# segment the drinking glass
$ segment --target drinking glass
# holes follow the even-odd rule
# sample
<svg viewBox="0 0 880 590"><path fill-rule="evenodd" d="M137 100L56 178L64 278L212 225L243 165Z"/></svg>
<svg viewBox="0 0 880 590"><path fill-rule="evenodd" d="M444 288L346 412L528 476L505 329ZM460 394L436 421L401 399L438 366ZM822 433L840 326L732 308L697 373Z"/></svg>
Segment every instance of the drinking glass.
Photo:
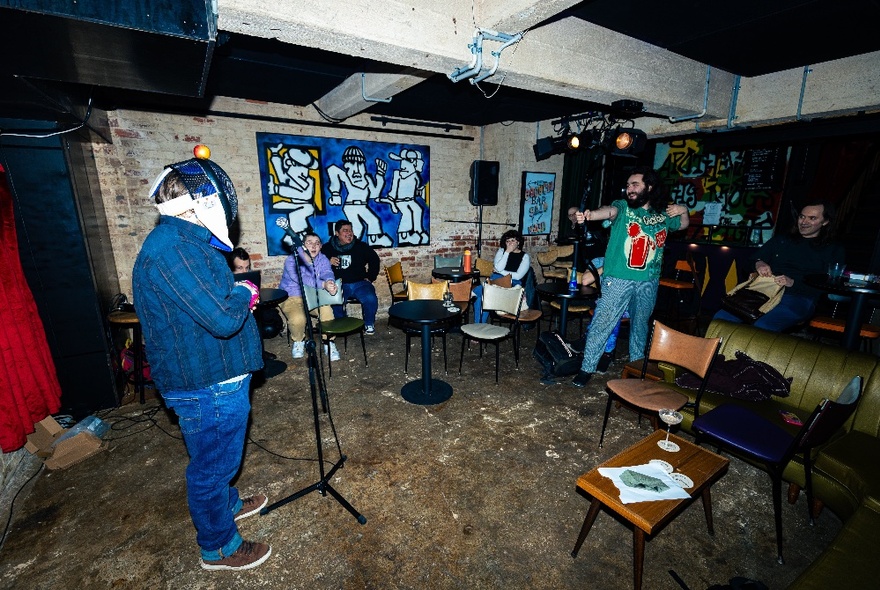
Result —
<svg viewBox="0 0 880 590"><path fill-rule="evenodd" d="M667 424L667 432L665 440L658 441L658 446L662 449L669 452L677 452L681 449L676 443L668 440L671 428L671 426L682 422L683 418L682 414L672 409L661 409L659 412L659 416L662 421Z"/></svg>
<svg viewBox="0 0 880 590"><path fill-rule="evenodd" d="M827 273L831 281L840 281L842 277L845 270L845 264L841 263L828 263L828 271Z"/></svg>
<svg viewBox="0 0 880 590"><path fill-rule="evenodd" d="M451 292L447 290L443 295L443 303L446 308L448 308L452 307L453 303L453 296Z"/></svg>

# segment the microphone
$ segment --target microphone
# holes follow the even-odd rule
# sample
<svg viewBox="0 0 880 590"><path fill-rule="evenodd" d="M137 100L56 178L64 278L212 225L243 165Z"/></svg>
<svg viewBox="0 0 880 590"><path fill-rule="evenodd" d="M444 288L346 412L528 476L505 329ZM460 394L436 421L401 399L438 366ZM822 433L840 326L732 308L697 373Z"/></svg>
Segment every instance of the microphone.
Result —
<svg viewBox="0 0 880 590"><path fill-rule="evenodd" d="M291 228L288 220L283 217L278 217L276 220L276 225L284 230L285 234L291 239L294 250L294 252L301 248L308 257L311 262L314 263L314 259L309 250L305 248L302 239Z"/></svg>

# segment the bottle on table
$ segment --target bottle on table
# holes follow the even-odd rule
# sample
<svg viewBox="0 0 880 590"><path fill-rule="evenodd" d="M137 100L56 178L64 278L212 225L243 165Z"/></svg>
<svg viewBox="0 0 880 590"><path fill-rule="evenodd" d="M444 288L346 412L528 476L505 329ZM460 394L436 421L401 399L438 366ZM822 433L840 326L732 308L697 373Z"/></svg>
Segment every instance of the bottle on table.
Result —
<svg viewBox="0 0 880 590"><path fill-rule="evenodd" d="M463 271L466 273L470 273L472 270L472 258L471 251L467 248L464 252L462 261Z"/></svg>

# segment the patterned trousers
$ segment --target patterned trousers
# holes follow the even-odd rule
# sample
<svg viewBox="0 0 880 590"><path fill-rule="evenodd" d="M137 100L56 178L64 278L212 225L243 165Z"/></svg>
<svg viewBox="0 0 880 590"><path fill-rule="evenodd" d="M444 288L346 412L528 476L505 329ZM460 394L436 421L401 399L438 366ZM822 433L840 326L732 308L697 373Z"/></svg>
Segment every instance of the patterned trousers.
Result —
<svg viewBox="0 0 880 590"><path fill-rule="evenodd" d="M612 277L602 277L602 297L598 300L593 319L590 325L586 340L581 371L589 373L595 372L599 359L604 351L606 342L625 311L629 311L630 320L629 349L630 361L644 358L650 318L656 302L659 280L641 281L624 280Z"/></svg>

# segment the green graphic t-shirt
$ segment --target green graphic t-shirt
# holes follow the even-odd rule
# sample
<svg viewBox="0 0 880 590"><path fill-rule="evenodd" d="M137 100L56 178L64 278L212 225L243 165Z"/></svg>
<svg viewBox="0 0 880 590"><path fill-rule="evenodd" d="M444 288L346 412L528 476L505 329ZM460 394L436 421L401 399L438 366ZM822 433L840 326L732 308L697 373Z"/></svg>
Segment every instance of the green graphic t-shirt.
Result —
<svg viewBox="0 0 880 590"><path fill-rule="evenodd" d="M613 202L611 206L618 210L618 215L612 223L610 237L605 259L604 272L609 276L626 280L647 281L659 278L662 268L662 252L669 232L680 229L681 221L680 216L670 217L664 212L659 213L641 208L631 209L624 198Z"/></svg>

